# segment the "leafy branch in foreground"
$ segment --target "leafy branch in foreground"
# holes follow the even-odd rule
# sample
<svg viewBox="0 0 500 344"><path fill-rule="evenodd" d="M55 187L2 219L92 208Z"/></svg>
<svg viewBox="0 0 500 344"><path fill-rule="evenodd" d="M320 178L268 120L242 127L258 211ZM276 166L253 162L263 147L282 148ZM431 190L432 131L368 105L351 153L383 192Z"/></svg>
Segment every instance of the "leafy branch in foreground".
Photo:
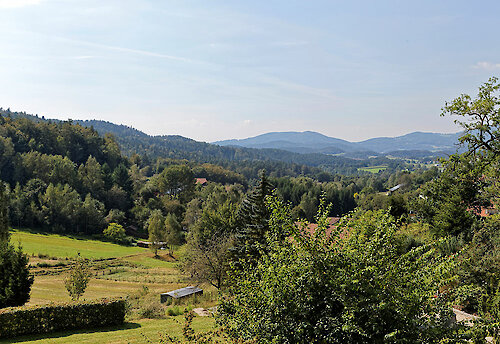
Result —
<svg viewBox="0 0 500 344"><path fill-rule="evenodd" d="M318 216L318 230L312 235L306 234L303 228L295 224L290 214L290 209L277 197L271 197L268 201L271 213L269 234L267 238L267 251L256 264L243 265L243 269L235 269L229 273L229 285L219 309L219 322L230 329L234 338L255 339L260 343L428 343L450 338L460 343L461 328L448 326L452 315L450 303L452 299L451 286L455 280L453 272L456 267L455 256L444 257L439 254L438 243L418 247L406 253L401 252L396 233L398 229L397 223L392 216L384 212L355 212L342 220L336 228L327 228L327 208L323 205ZM282 233L292 233L288 239L282 241Z"/></svg>

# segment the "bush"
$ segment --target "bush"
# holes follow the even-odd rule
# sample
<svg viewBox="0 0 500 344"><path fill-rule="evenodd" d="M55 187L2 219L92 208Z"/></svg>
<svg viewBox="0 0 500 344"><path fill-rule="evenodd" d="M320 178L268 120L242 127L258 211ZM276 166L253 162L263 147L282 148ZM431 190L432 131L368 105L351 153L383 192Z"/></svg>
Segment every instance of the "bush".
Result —
<svg viewBox="0 0 500 344"><path fill-rule="evenodd" d="M167 315L170 316L176 316L181 315L187 312L190 312L193 308L193 306L191 305L186 306L188 307L181 307L177 306L169 307L167 310Z"/></svg>
<svg viewBox="0 0 500 344"><path fill-rule="evenodd" d="M0 338L4 338L24 335L50 333L58 331L80 329L93 329L99 327L118 325L124 322L126 310L126 300L115 300L103 299L94 301L53 305L49 305L29 307L9 308L0 310Z"/></svg>
<svg viewBox="0 0 500 344"><path fill-rule="evenodd" d="M124 227L116 223L110 223L108 227L103 231L104 236L110 240L111 240L117 243L122 243L126 238L126 233Z"/></svg>
<svg viewBox="0 0 500 344"><path fill-rule="evenodd" d="M148 299L142 301L139 306L138 313L141 318L150 318L148 319L160 318L164 316L165 315L165 311L163 306L162 306L158 300L147 298Z"/></svg>
<svg viewBox="0 0 500 344"><path fill-rule="evenodd" d="M328 214L330 209L321 204L318 216L318 227L313 235L304 235L291 216L289 207L276 197L268 198L271 214L269 222L270 231L266 237L268 250L256 261L242 264L241 269L232 267L228 274L228 286L224 291L217 312L222 325L227 326L234 335L242 339L255 339L259 342L274 343L438 343L440 339L455 336L455 330L449 328L447 323L452 315L447 299L449 293L444 297L434 297L441 286L447 286L457 265L453 257L441 257L435 245L423 245L404 254L400 254L397 236L398 222L384 211L370 212L357 211L339 222L338 226L329 231ZM292 233L292 240L280 240L281 233Z"/></svg>

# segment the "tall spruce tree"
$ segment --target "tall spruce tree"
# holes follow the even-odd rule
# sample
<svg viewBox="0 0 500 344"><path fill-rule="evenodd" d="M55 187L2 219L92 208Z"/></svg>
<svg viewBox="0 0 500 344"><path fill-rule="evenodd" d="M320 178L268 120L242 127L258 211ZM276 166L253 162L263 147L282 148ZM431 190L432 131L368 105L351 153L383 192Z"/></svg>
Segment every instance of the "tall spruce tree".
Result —
<svg viewBox="0 0 500 344"><path fill-rule="evenodd" d="M8 199L5 190L4 182L0 180L0 243L8 242L10 237L8 223Z"/></svg>
<svg viewBox="0 0 500 344"><path fill-rule="evenodd" d="M16 251L9 241L8 212L8 200L4 188L3 181L0 180L0 308L23 305L29 300L31 287L33 283L33 276L29 274L28 257L22 251L20 246Z"/></svg>
<svg viewBox="0 0 500 344"><path fill-rule="evenodd" d="M266 240L265 236L269 229L269 221L270 213L266 205L266 197L271 195L274 187L269 181L266 175L266 171L262 169L259 183L256 188L245 197L238 210L236 218L236 243L232 251L234 260L242 259L247 260L253 260L258 259L261 250L265 250Z"/></svg>

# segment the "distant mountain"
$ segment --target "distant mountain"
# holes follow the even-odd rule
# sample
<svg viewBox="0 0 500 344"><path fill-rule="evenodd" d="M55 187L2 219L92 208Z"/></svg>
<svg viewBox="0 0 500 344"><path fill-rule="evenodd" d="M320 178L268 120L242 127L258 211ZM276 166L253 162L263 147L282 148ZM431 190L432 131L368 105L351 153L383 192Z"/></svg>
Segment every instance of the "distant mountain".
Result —
<svg viewBox="0 0 500 344"><path fill-rule="evenodd" d="M446 153L450 154L456 151L458 140L460 133L451 134L447 134L416 132L405 135L392 138L388 137L374 138L359 142L351 142L344 140L327 136L316 132L308 131L303 132L272 132L249 138L237 140L236 139L230 140L218 141L213 143L222 146L236 146L252 148L270 148L286 150L301 153L312 153L335 154L344 153L346 156L375 155L387 154L389 152L401 152L397 155L404 155L402 151L420 151L420 155L431 155L435 153L441 154Z"/></svg>
<svg viewBox="0 0 500 344"><path fill-rule="evenodd" d="M237 140L237 139L213 142L221 146L238 146L250 148L265 148L280 149L298 152L333 154L356 150L351 142L345 140L329 137L319 133L310 131L303 132L272 132L245 139Z"/></svg>
<svg viewBox="0 0 500 344"><path fill-rule="evenodd" d="M462 133L447 134L422 132L414 132L406 135L391 138L389 137L373 138L357 143L358 146L368 150L384 153L400 150L425 150L433 152L438 151L442 151L453 152L457 150L458 139Z"/></svg>

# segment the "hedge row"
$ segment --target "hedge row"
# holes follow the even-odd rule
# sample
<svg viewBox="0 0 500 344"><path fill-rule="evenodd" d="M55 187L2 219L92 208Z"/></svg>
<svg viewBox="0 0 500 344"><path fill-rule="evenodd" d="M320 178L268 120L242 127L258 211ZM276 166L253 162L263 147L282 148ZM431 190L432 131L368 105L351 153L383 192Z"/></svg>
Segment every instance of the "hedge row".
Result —
<svg viewBox="0 0 500 344"><path fill-rule="evenodd" d="M98 327L118 325L123 323L126 311L126 301L121 299L115 300L104 299L93 301L39 306L10 308L0 309L0 338L13 337L23 335L48 333L65 330L86 329L93 329Z"/></svg>

